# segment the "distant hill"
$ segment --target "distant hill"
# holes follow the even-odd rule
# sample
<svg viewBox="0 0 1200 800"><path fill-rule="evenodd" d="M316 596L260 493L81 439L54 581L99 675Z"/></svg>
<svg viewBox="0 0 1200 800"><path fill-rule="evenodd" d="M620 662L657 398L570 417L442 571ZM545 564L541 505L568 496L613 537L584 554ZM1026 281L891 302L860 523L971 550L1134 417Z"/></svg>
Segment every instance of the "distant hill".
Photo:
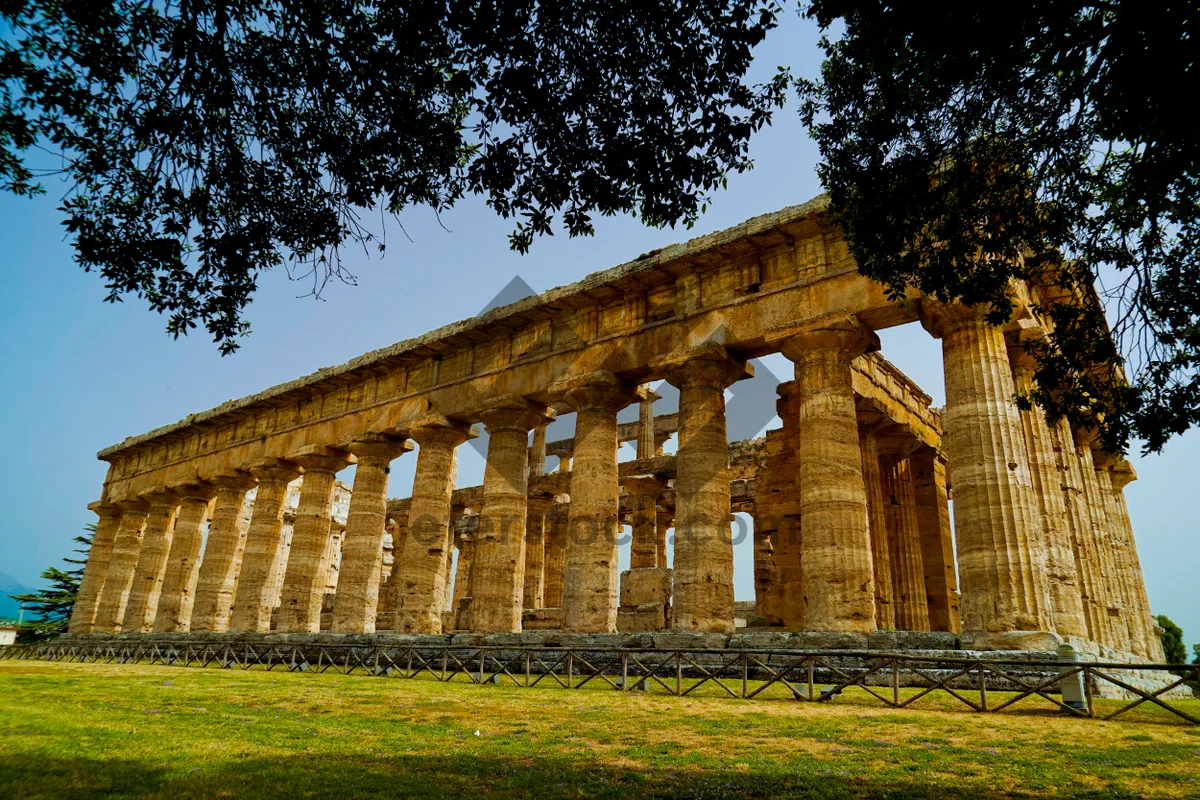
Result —
<svg viewBox="0 0 1200 800"><path fill-rule="evenodd" d="M15 594L28 593L35 590L24 585L5 573L0 573L0 619L17 619L20 611L20 604L16 601L11 599L10 595Z"/></svg>

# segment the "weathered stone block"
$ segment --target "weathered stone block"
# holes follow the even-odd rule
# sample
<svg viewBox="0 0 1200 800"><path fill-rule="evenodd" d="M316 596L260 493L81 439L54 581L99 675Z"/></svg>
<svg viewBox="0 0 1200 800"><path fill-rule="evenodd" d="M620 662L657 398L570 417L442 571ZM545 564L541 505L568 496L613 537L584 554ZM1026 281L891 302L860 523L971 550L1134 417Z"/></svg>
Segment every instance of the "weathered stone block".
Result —
<svg viewBox="0 0 1200 800"><path fill-rule="evenodd" d="M620 605L624 607L635 607L648 603L659 603L665 605L670 603L672 587L673 571L668 568L641 568L627 570L621 573L620 582Z"/></svg>
<svg viewBox="0 0 1200 800"><path fill-rule="evenodd" d="M867 635L867 646L871 649L900 650L952 650L957 647L958 635L947 632L912 631L899 631L887 630L873 632Z"/></svg>
<svg viewBox="0 0 1200 800"><path fill-rule="evenodd" d="M618 631L622 633L657 632L665 629L667 617L667 609L664 603L660 602L644 603L634 607L624 606L619 608L617 621Z"/></svg>
<svg viewBox="0 0 1200 800"><path fill-rule="evenodd" d="M523 610L523 628L527 631L556 630L561 628L563 619L563 608L538 608Z"/></svg>

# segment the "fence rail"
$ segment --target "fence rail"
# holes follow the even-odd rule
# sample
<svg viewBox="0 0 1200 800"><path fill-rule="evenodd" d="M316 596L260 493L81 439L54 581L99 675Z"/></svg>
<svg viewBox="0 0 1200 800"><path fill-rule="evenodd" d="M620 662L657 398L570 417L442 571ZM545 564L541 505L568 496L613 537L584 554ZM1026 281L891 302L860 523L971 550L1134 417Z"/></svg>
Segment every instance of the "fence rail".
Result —
<svg viewBox="0 0 1200 800"><path fill-rule="evenodd" d="M887 707L904 708L932 694L949 697L974 712L997 712L1039 697L1072 716L1110 720L1149 702L1191 724L1200 726L1200 720L1182 707L1190 702L1167 696L1187 682L1200 680L1200 665L1163 665L1059 661L972 659L860 651L580 648L527 645L496 646L235 642L188 642L144 640L48 643L0 648L0 660L28 660L154 664L219 668L354 673L410 679L425 677L445 682L506 683L528 688L543 685L569 689L606 685L619 691L661 691L683 697L709 685L736 699L756 699L773 687L784 688L783 697L804 702L826 702L854 686ZM1098 707L1096 696L1106 683L1133 696L1114 709ZM1179 672L1152 689L1137 685L1138 674ZM1064 699L1082 694L1077 702Z"/></svg>

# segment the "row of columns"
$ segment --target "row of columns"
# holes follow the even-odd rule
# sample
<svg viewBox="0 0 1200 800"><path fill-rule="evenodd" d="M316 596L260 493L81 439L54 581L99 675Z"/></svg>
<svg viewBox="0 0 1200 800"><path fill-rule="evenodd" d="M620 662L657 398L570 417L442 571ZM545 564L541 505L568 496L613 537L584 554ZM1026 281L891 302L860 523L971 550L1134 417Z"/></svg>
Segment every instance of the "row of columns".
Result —
<svg viewBox="0 0 1200 800"><path fill-rule="evenodd" d="M373 632L379 599L389 462L419 443L407 534L397 545L398 571L391 578L397 632L440 633L448 598L456 447L471 434L463 423L432 415L401 435L374 433L336 447L316 447L239 471L159 489L117 506L96 506L100 521L71 625L72 631L268 631L280 569L284 570L277 625L284 632L316 632L330 563L330 511L336 471L357 462L333 615L335 632ZM923 320L942 341L946 380L945 449L953 467L962 623L966 631L999 640L1014 632L1052 632L1090 637L1145 654L1154 637L1121 489L1130 473L1093 456L1089 444L1013 405L1012 396L1030 380L1028 366L1010 357L1005 335L970 308L925 302ZM859 423L850 362L878 346L878 337L851 315L842 313L788 332L779 347L796 369L794 491L788 534L766 530L756 541L756 581L802 587L802 597L779 598L784 617L808 630L866 632L881 627L952 630L956 625L954 562L947 509L945 464L929 449L886 453ZM546 406L515 394L495 399L477 414L490 433L478 527L470 542L461 542L455 602L470 596L472 630L489 633L521 630L523 608L561 607L565 631L615 632L618 606L617 543L619 508L617 412L641 399L640 458L656 449L646 396L611 372L597 372L552 388L577 415L565 537L547 536L549 498L528 496L529 477L544 471L545 427L555 414ZM750 372L745 362L712 341L651 364L680 392L675 487L675 546L671 626L680 631L729 632L733 625L732 549L724 390ZM635 481L633 569L665 567L653 481ZM302 474L303 482L287 564L280 563L279 544L287 482ZM258 495L247 531L237 529L246 491L257 483ZM203 558L198 557L205 517L211 519Z"/></svg>

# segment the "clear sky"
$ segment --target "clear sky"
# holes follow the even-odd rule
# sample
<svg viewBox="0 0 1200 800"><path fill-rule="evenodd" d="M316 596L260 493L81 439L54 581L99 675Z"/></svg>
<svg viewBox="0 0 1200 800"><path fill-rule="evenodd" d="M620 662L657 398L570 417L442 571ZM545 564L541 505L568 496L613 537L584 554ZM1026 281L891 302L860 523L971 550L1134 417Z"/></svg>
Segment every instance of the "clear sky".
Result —
<svg viewBox="0 0 1200 800"><path fill-rule="evenodd" d="M254 329L237 354L222 358L202 333L176 342L163 333L164 321L134 298L116 305L102 303L105 292L99 280L73 264L56 209L62 187L51 183L47 197L31 201L0 194L0 255L6 286L0 297L0 439L7 444L0 483L0 571L28 585L38 585L38 572L70 553L70 538L95 517L85 506L99 497L106 465L94 457L101 448L233 398L243 396L482 311L517 276L537 291L569 283L653 249L807 200L822 192L815 174L816 150L798 121L794 102L751 143L756 169L731 179L693 231L648 229L628 218L598 220L596 237L571 240L561 234L537 241L527 257L510 252L505 239L511 227L476 200L468 200L441 219L448 232L425 210L408 211L401 220L410 239L392 225L386 259L368 259L348 248L346 261L358 279L358 286L329 285L320 301L304 296L310 287L290 282L282 271L265 275L249 314ZM1190 493L1200 487L1200 435L1193 433L1169 443L1164 455L1132 459L1141 478L1126 489L1152 606L1182 625L1188 643L1200 641L1200 608L1192 582L1200 566L1200 536ZM883 354L943 403L940 345L914 325L882 332ZM781 63L812 76L819 62L815 28L790 14L759 51L755 66L765 78ZM754 597L749 537L736 544L735 581L738 599ZM409 454L395 463L390 495L408 496L415 457ZM482 458L463 447L459 486L482 482ZM783 380L792 377L787 362L775 356L764 364ZM551 438L571 435L570 416L551 429Z"/></svg>

